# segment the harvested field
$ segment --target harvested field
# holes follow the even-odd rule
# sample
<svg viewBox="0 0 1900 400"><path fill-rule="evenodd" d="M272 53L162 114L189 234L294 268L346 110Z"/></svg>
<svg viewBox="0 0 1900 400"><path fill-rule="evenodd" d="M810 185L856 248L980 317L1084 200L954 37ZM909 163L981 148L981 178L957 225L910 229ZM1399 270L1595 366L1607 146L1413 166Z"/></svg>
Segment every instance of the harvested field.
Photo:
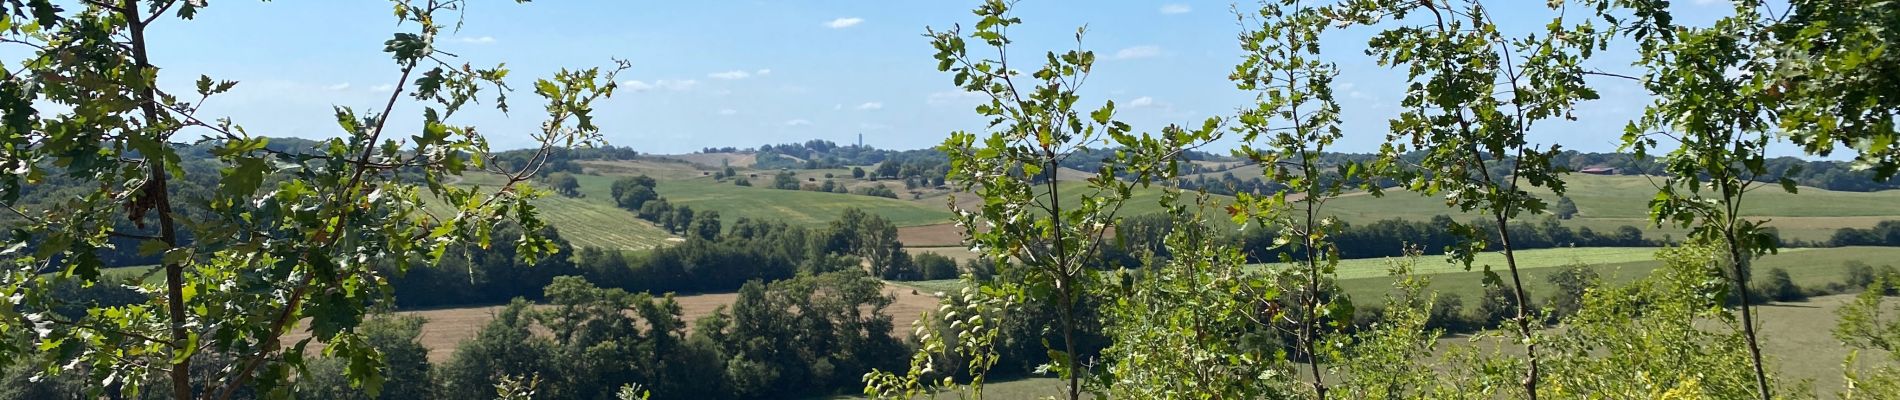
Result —
<svg viewBox="0 0 1900 400"><path fill-rule="evenodd" d="M755 154L733 153L694 153L690 154L668 155L656 155L655 157L680 160L704 166L717 168L727 165L737 168L748 168L755 164L756 158Z"/></svg>
<svg viewBox="0 0 1900 400"><path fill-rule="evenodd" d="M932 253L949 258L961 264L973 260L977 259L982 256L963 247L907 247L903 250L914 257L921 254L928 253Z"/></svg>
<svg viewBox="0 0 1900 400"><path fill-rule="evenodd" d="M963 230L954 223L943 223L939 224L903 227L898 228L898 239L907 247L962 247Z"/></svg>
<svg viewBox="0 0 1900 400"><path fill-rule="evenodd" d="M458 344L475 336L505 305L495 305L397 312L399 314L420 316L428 320L423 326L420 341L429 351L429 359L433 364L449 361ZM904 339L910 335L912 322L921 319L924 314L937 309L938 299L913 288L886 284L886 293L896 296L895 302L885 310L894 320L894 335ZM676 296L675 300L681 305L683 317L689 327L693 321L711 314L721 306L730 304L737 299L737 293L704 294ZM309 332L300 330L284 335L284 343L294 343L308 337ZM321 350L321 346L313 346L308 350L314 353ZM301 326L308 326L307 319Z"/></svg>

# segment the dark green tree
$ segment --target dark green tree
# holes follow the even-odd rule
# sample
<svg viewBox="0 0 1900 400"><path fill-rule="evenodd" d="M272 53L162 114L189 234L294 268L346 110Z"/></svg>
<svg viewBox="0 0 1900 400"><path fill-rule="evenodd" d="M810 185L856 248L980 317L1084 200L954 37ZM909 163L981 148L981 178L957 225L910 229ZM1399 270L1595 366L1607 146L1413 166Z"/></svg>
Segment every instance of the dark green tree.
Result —
<svg viewBox="0 0 1900 400"><path fill-rule="evenodd" d="M714 240L718 238L722 230L720 216L717 211L706 211L694 216L690 227L685 230L691 234L704 240Z"/></svg>
<svg viewBox="0 0 1900 400"><path fill-rule="evenodd" d="M623 192L616 195L615 200L617 205L624 209L632 211L643 210L645 205L650 202L661 197L654 191L652 187L646 186L632 186Z"/></svg>
<svg viewBox="0 0 1900 400"><path fill-rule="evenodd" d="M571 174L564 172L556 172L548 175L547 180L549 186L558 194L569 197L581 197L579 180Z"/></svg>
<svg viewBox="0 0 1900 400"><path fill-rule="evenodd" d="M1556 204L1551 208L1550 212L1558 218L1568 220L1576 216L1579 211L1574 201L1566 195L1559 198Z"/></svg>

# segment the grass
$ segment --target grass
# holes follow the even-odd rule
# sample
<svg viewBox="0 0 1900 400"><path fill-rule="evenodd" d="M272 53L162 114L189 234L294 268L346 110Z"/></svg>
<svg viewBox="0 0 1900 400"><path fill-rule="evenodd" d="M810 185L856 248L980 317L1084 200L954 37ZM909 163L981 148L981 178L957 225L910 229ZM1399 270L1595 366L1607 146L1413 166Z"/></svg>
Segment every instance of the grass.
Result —
<svg viewBox="0 0 1900 400"><path fill-rule="evenodd" d="M1547 276L1569 265L1590 265L1609 283L1628 282L1646 275L1661 264L1652 257L1657 248L1567 248L1518 251L1520 269L1527 291L1540 301L1548 289ZM1843 281L1846 261L1861 261L1876 266L1890 264L1900 268L1900 247L1844 247L1844 248L1784 249L1781 253L1764 257L1756 262L1754 268L1758 273L1774 268L1786 269L1795 283L1805 288ZM1429 256L1421 258L1414 269L1415 275L1430 277L1430 289L1442 294L1454 294L1463 298L1467 305L1473 305L1482 295L1483 265L1492 265L1495 272L1505 274L1502 256L1497 253L1486 253L1479 256L1472 271L1466 271L1461 265L1445 262L1444 256ZM1338 268L1339 284L1351 297L1359 299L1378 299L1386 296L1396 278L1385 275L1392 259L1359 259L1342 261ZM953 293L961 288L961 280L949 279L900 283L923 291Z"/></svg>
<svg viewBox="0 0 1900 400"><path fill-rule="evenodd" d="M758 174L750 188L715 180L690 164L674 162L619 161L584 163L591 169L604 175L579 175L584 198L546 198L538 201L545 217L576 245L638 250L663 244L671 236L612 204L610 194L611 182L623 176L646 174L660 180L657 190L671 202L719 212L728 223L740 217L781 221L804 227L823 227L847 209L856 208L888 219L900 226L922 226L949 222L952 215L937 196L919 200L900 200L857 195L769 189L774 171L740 169L741 174ZM1748 211L1753 215L1772 220L1769 226L1779 229L1786 239L1825 240L1841 227L1870 227L1882 220L1900 219L1900 191L1861 193L1804 188L1795 196L1770 186L1750 195ZM1580 216L1563 224L1607 233L1625 225L1641 227L1649 239L1682 238L1686 230L1670 227L1651 227L1647 219L1647 202L1655 193L1648 178L1634 176L1602 176L1575 174L1568 176L1568 195L1579 205ZM1464 214L1444 205L1442 199L1393 190L1382 197L1350 196L1334 200L1327 208L1347 222L1363 223L1392 218L1422 221L1437 215L1451 215L1462 220L1478 218L1478 214ZM1119 212L1128 216L1162 212L1160 188L1137 189ZM1063 206L1071 209L1096 192L1083 181L1060 182ZM871 183L849 178L849 169L794 170L802 184L809 178L822 182L824 173L832 173L836 182L848 185L866 185ZM499 183L496 177L473 176L465 183L493 185ZM1232 196L1212 196L1215 202L1232 202ZM903 195L901 182L887 181L891 185Z"/></svg>
<svg viewBox="0 0 1900 400"><path fill-rule="evenodd" d="M1776 374L1787 382L1811 381L1817 398L1832 398L1843 387L1842 362L1851 350L1832 337L1828 328L1836 323L1835 310L1853 299L1853 294L1817 297L1804 302L1776 303L1758 307L1762 328L1763 350ZM991 382L985 385L985 397L995 399L1038 399L1062 394L1067 382L1049 376L1016 380ZM1474 345L1467 336L1440 338L1439 347ZM827 399L860 399L865 397L840 395L820 398ZM1863 364L1868 360L1881 355L1862 354ZM956 394L944 394L935 398L954 399ZM1331 376L1328 381L1337 384L1342 377ZM1515 350L1515 346L1504 346L1505 351ZM1477 344L1489 348L1490 344Z"/></svg>
<svg viewBox="0 0 1900 400"><path fill-rule="evenodd" d="M1157 186L1145 188L1137 188L1132 191L1129 199L1125 201L1118 215L1127 216L1135 216L1147 214L1160 213L1166 211L1160 203L1163 193L1163 189ZM1099 192L1089 186L1087 182L1071 181L1063 181L1057 184L1061 197L1061 205L1066 210L1072 210L1079 207L1083 198L1094 197ZM1210 195L1210 200L1219 204L1231 204L1234 200L1233 196L1215 195ZM1191 196L1184 194L1180 201L1190 203L1194 200ZM1038 193L1042 192L1042 186L1037 186Z"/></svg>
<svg viewBox="0 0 1900 400"><path fill-rule="evenodd" d="M1591 248L1565 248L1522 250L1515 253L1520 266L1527 268L1544 268L1588 263L1594 265L1649 261L1653 259L1656 248L1638 247L1634 248L1595 247ZM1342 260L1337 267L1339 280L1387 277L1389 264L1397 258L1370 258L1364 259ZM1423 256L1414 269L1414 274L1423 275L1464 272L1464 265L1450 262L1446 256ZM1502 253L1488 252L1475 257L1473 269L1482 269L1484 265L1490 265L1499 270L1503 270L1506 264ZM1277 263L1256 265L1260 267L1272 268L1282 265ZM1803 251L1809 249L1791 249L1791 251Z"/></svg>
<svg viewBox="0 0 1900 400"><path fill-rule="evenodd" d="M1845 262L1858 260L1877 266L1884 264L1900 265L1900 248L1886 247L1848 247L1823 249L1787 249L1778 254L1766 256L1756 261L1753 267L1758 274L1773 268L1786 269L1795 283L1803 287L1815 287L1842 281L1845 276ZM1430 289L1442 294L1455 294L1463 298L1467 305L1473 305L1483 294L1481 270L1463 271L1459 268L1434 267L1432 260L1420 260L1419 269L1432 268L1439 272L1420 274L1430 276ZM1625 283L1647 275L1661 263L1652 259L1614 258L1620 256L1634 256L1630 253L1603 259L1584 259L1607 283ZM1540 302L1550 290L1546 277L1559 271L1558 267L1576 264L1575 260L1552 257L1530 260L1520 260L1520 268L1527 291ZM1381 298L1390 291L1395 278L1382 276L1341 279L1340 285L1354 298L1368 299ZM1505 272L1501 265L1493 269L1501 274Z"/></svg>
<svg viewBox="0 0 1900 400"><path fill-rule="evenodd" d="M675 237L656 226L639 218L635 213L615 207L608 199L611 181L600 181L601 177L579 176L583 186L583 197L573 198L552 194L533 201L542 219L559 230L562 237L577 247L592 247L633 251L652 249L666 243L667 239ZM464 184L493 188L504 182L500 176L484 174L465 176Z"/></svg>
<svg viewBox="0 0 1900 400"><path fill-rule="evenodd" d="M1774 303L1757 307L1762 327L1763 349L1776 373L1789 382L1812 381L1816 396L1831 397L1845 385L1841 376L1842 361L1851 351L1830 335L1837 318L1834 311L1853 298L1852 293L1814 297L1806 302ZM1540 301L1549 288L1544 276L1580 261L1590 263L1609 283L1623 283L1645 276L1661 263L1650 258L1655 248L1582 248L1525 251L1519 254L1528 289ZM1875 266L1886 265L1900 266L1900 247L1848 247L1817 249L1791 249L1757 260L1755 272L1776 268L1787 269L1796 284L1805 287L1816 287L1843 281L1846 261L1861 261ZM1442 262L1444 257L1427 257L1418 261L1417 274L1429 277L1432 291L1460 295L1467 307L1475 305L1482 293L1481 272L1466 272L1460 267ZM1365 259L1343 262L1340 267L1341 286L1362 304L1374 304L1388 292L1395 278L1384 276L1386 259ZM1008 399L1036 398L1060 391L1065 383L1049 377L990 384L985 391L993 398ZM958 279L902 283L923 290L953 292L961 288ZM1467 345L1468 338L1460 336L1440 339L1441 345ZM1479 258L1480 263L1501 262L1501 256L1489 254Z"/></svg>
<svg viewBox="0 0 1900 400"><path fill-rule="evenodd" d="M710 210L719 212L724 222L728 223L742 217L746 218L783 221L798 226L815 227L828 225L847 209L854 208L889 219L898 226L928 225L948 221L951 216L947 209L901 200L861 195L773 189L761 186L772 184L766 177L754 181L751 187L738 186L729 181L721 182L705 176L659 180L656 190L672 204L689 206L699 211ZM613 207L610 203L612 182L622 176L608 175L604 176L578 176L586 200L607 207Z"/></svg>
<svg viewBox="0 0 1900 400"><path fill-rule="evenodd" d="M1745 211L1748 215L1771 220L1769 226L1777 227L1785 238L1808 240L1825 240L1837 229L1844 227L1870 227L1881 220L1900 219L1900 191L1860 192L1841 192L1808 187L1799 188L1798 194L1789 194L1776 187L1763 187L1745 197ZM1651 227L1648 221L1648 201L1655 196L1656 190L1649 177L1571 174L1565 177L1567 184L1566 194L1578 205L1579 215L1564 224L1573 227L1587 227L1603 233L1626 224L1643 228L1647 237L1658 238L1668 234L1680 239L1685 231L1680 229ZM1438 215L1452 215L1461 221L1481 217L1481 215L1460 213L1444 204L1442 197L1425 196L1403 191L1388 191L1383 197L1361 196L1341 198L1328 203L1329 210L1350 223L1393 218L1426 220ZM1542 189L1533 191L1554 204L1556 197Z"/></svg>

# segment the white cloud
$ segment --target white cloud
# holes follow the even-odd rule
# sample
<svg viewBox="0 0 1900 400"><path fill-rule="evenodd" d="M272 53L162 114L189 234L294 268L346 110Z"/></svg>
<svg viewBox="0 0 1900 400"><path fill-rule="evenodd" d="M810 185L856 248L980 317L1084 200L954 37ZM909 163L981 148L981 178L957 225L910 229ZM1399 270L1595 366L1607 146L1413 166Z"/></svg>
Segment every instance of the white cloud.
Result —
<svg viewBox="0 0 1900 400"><path fill-rule="evenodd" d="M868 102L860 104L855 109L862 110L877 110L883 108L883 103L879 102Z"/></svg>
<svg viewBox="0 0 1900 400"><path fill-rule="evenodd" d="M1158 11L1163 14L1181 14L1190 12L1192 9L1189 5L1183 4L1165 4Z"/></svg>
<svg viewBox="0 0 1900 400"><path fill-rule="evenodd" d="M733 70L729 71L708 74L708 77L716 79L727 80L736 80L748 78L752 76L752 74L748 72L740 70Z"/></svg>
<svg viewBox="0 0 1900 400"><path fill-rule="evenodd" d="M785 122L784 121L784 125L789 127L808 126L812 124L810 121L803 119L793 119Z"/></svg>
<svg viewBox="0 0 1900 400"><path fill-rule="evenodd" d="M630 90L637 92L642 92L660 89L672 91L684 91L689 90L697 85L698 81L689 79L683 80L673 80L661 79L650 83L638 80L632 80L622 81L620 84Z"/></svg>
<svg viewBox="0 0 1900 400"><path fill-rule="evenodd" d="M981 101L985 96L984 94L958 90L946 91L935 92L928 95L926 100L928 104L935 105L966 104L975 104Z"/></svg>
<svg viewBox="0 0 1900 400"><path fill-rule="evenodd" d="M724 115L728 116L737 114L736 110L727 108L729 109L722 109L717 112L720 115Z"/></svg>
<svg viewBox="0 0 1900 400"><path fill-rule="evenodd" d="M1161 47L1152 45L1142 45L1121 49L1115 53L1114 58L1120 60L1156 57L1161 54Z"/></svg>
<svg viewBox="0 0 1900 400"><path fill-rule="evenodd" d="M390 84L382 84L370 88L370 90L380 92L385 92L393 90L394 86Z"/></svg>
<svg viewBox="0 0 1900 400"><path fill-rule="evenodd" d="M830 28L839 29L855 26L863 22L863 18L853 17L841 17L828 22L824 25Z"/></svg>
<svg viewBox="0 0 1900 400"><path fill-rule="evenodd" d="M1352 82L1345 82L1335 85L1335 92L1344 92L1348 98L1355 99L1365 99L1372 98L1361 91L1356 89L1356 84Z"/></svg>
<svg viewBox="0 0 1900 400"><path fill-rule="evenodd" d="M345 90L351 87L351 83L337 83L339 84L330 85L325 87L326 90L336 91Z"/></svg>
<svg viewBox="0 0 1900 400"><path fill-rule="evenodd" d="M1132 108L1143 108L1155 106L1155 101L1152 97L1142 96L1129 101L1128 106Z"/></svg>
<svg viewBox="0 0 1900 400"><path fill-rule="evenodd" d="M754 72L754 75L759 76L764 76L768 75L772 73L772 69L759 69Z"/></svg>
<svg viewBox="0 0 1900 400"><path fill-rule="evenodd" d="M662 80L656 81L655 85L662 88L675 91L682 91L689 90L697 84L697 80L686 79L688 80Z"/></svg>
<svg viewBox="0 0 1900 400"><path fill-rule="evenodd" d="M495 38L491 36L480 36L478 37L461 37L457 40L463 43L474 44L491 44L496 42Z"/></svg>
<svg viewBox="0 0 1900 400"><path fill-rule="evenodd" d="M842 104L835 104L834 107L834 111L838 110L842 110L844 108Z"/></svg>

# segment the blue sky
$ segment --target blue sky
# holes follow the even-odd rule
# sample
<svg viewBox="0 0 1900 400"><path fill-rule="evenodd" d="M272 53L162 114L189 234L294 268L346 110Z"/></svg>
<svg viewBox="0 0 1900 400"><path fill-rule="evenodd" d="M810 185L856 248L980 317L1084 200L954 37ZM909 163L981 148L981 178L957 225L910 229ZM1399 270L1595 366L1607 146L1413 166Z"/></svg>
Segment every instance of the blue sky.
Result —
<svg viewBox="0 0 1900 400"><path fill-rule="evenodd" d="M608 66L612 58L629 59L634 67L622 75L623 91L596 108L609 143L655 153L682 153L710 146L748 147L820 138L850 144L862 132L866 145L904 149L932 146L954 130L982 130L983 122L970 111L976 100L954 88L947 74L937 72L924 29L970 22L972 1L547 1L516 5L514 1L474 0L465 14L465 27L439 41L439 46L478 66L506 62L518 89L563 67ZM387 2L374 0L273 1L215 1L193 21L168 20L154 28L152 52L164 85L183 92L199 74L241 82L233 93L212 99L203 110L209 116L229 116L256 135L326 137L337 133L330 111L332 104L367 110L381 104L399 71L380 49L396 27ZM1076 27L1089 26L1084 45L1100 59L1084 93L1092 105L1109 98L1118 102L1122 119L1145 131L1230 113L1252 100L1225 79L1241 56L1234 36L1242 29L1225 2L1027 0L1018 4L1017 53L1038 58L1043 50L1068 48ZM1346 112L1344 151L1370 151L1383 142L1386 124L1400 95L1401 74L1377 66L1362 51L1369 29L1332 32L1323 44L1342 72L1337 90ZM1636 85L1601 79L1604 100L1582 106L1578 122L1538 126L1536 140L1586 151L1613 151L1622 126L1648 102ZM480 126L497 148L522 148L540 120L532 94L522 89L513 95L514 115L471 114L459 122ZM1493 1L1505 23L1538 23L1549 15L1542 1ZM1727 12L1725 1L1685 0L1675 6L1683 22L1705 21ZM1597 62L1607 70L1628 71L1629 49L1617 48ZM414 129L417 107L402 107L391 129Z"/></svg>

